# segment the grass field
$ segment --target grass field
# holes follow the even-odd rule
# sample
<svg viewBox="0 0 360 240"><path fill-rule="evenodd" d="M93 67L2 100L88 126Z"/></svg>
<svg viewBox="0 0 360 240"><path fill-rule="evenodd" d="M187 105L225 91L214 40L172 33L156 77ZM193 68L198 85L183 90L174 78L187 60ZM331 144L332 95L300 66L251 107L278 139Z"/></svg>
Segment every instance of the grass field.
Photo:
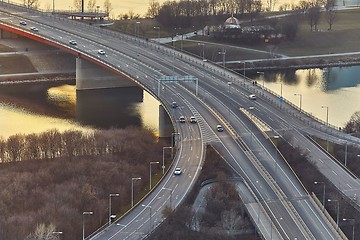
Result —
<svg viewBox="0 0 360 240"><path fill-rule="evenodd" d="M285 42L280 44L278 50L279 53L291 56L300 56L317 54L336 53L355 52L360 51L359 39L360 37L360 9L355 9L351 10L341 11L337 12L336 19L331 31L328 31L329 26L323 13L321 20L318 26L319 31L315 32L310 32L310 26L305 18L299 25L299 31L296 40L292 42Z"/></svg>
<svg viewBox="0 0 360 240"><path fill-rule="evenodd" d="M318 54L354 52L360 51L360 46L359 42L360 36L360 9L350 9L346 10L338 11L331 31L328 31L329 26L323 12L318 27L319 31L310 32L310 26L306 18L301 19L299 23L299 29L297 37L294 41L283 42L275 46L270 46L265 44L257 45L246 45L239 43L215 42L211 38L199 36L190 40L196 40L206 42L205 53L206 58L213 61L221 61L222 57L217 53L223 49L223 44L226 44L226 60L242 60L268 58L269 54L260 53L247 50L243 50L237 47L251 48L268 52L271 47L276 47L276 54L281 54L289 56L302 56ZM138 27L142 37L156 38L159 33L153 26L158 26L155 20L141 20ZM120 30L133 34L137 23L133 20L126 21L120 21L115 24L114 28ZM191 52L197 55L202 55L202 48L195 42L183 41L183 50ZM171 36L172 33L167 31L161 27L160 32L160 37ZM175 46L180 49L180 45L179 41ZM182 31L187 32L191 31L191 29Z"/></svg>

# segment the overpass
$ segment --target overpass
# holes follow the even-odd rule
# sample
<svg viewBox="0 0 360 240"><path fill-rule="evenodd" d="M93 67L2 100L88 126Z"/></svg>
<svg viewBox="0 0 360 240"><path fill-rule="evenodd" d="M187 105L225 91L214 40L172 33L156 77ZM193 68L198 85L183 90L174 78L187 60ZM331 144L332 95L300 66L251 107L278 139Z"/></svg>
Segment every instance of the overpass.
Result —
<svg viewBox="0 0 360 240"><path fill-rule="evenodd" d="M271 227L280 239L340 239L344 238L324 216L285 163L275 154L266 134L257 127L239 111L239 106L256 105L254 113L264 119L268 117L260 115L266 112L270 117L279 112L278 121L285 125L288 121L282 118L284 114L281 109L267 99L268 95L240 76L215 65L159 45L129 36L60 18L1 2L0 28L64 49L106 68L138 85L160 100L170 116L176 129L176 133L182 137L174 165L183 167L184 173L179 179L167 174L160 184L143 202L115 224L94 235L91 239L135 239L144 238L162 221L161 210L169 199L165 196L164 189L172 189L172 194L175 198L174 206L179 205L191 187L200 171L206 144L212 144L235 171L241 176L266 216L272 222ZM191 82L176 82L164 83L159 80L164 76L193 76L199 79L200 89ZM180 115L189 116L194 115L198 120L198 124L182 124L177 121ZM19 25L19 21L25 19L32 26L38 27L39 31L35 32ZM259 101L249 103L248 94L254 92L259 95ZM225 132L217 132L215 126L220 122L225 126ZM169 106L172 101L179 102L179 108L173 109ZM77 47L68 44L71 39L78 41ZM267 239L273 238L268 232L260 232ZM106 54L98 55L98 49L103 49ZM296 123L290 127L296 129ZM275 123L274 130L279 130Z"/></svg>

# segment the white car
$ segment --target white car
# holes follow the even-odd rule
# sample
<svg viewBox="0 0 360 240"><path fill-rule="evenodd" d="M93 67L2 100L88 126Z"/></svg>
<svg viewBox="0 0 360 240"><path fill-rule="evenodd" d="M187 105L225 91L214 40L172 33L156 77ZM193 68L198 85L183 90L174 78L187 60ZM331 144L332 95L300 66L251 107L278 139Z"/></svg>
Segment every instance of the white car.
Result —
<svg viewBox="0 0 360 240"><path fill-rule="evenodd" d="M223 128L219 123L216 127L217 131L219 132L223 132Z"/></svg>
<svg viewBox="0 0 360 240"><path fill-rule="evenodd" d="M249 97L250 100L256 100L256 95L254 94L250 94Z"/></svg>
<svg viewBox="0 0 360 240"><path fill-rule="evenodd" d="M77 45L77 42L74 40L69 40L69 44L73 45Z"/></svg>
<svg viewBox="0 0 360 240"><path fill-rule="evenodd" d="M195 117L193 116L191 116L190 119L190 123L197 123L197 121Z"/></svg>
<svg viewBox="0 0 360 240"><path fill-rule="evenodd" d="M181 124L182 123L185 123L186 121L185 117L184 116L180 116L179 120Z"/></svg>
<svg viewBox="0 0 360 240"><path fill-rule="evenodd" d="M181 168L177 167L176 169L175 167L174 175L181 175L182 171L181 172Z"/></svg>
<svg viewBox="0 0 360 240"><path fill-rule="evenodd" d="M31 30L37 32L39 31L38 28L34 27L30 27Z"/></svg>
<svg viewBox="0 0 360 240"><path fill-rule="evenodd" d="M177 102L173 101L171 106L173 107L171 108L177 108L178 106Z"/></svg>
<svg viewBox="0 0 360 240"><path fill-rule="evenodd" d="M99 51L98 49L98 54L103 55L105 55L105 51L101 49Z"/></svg>

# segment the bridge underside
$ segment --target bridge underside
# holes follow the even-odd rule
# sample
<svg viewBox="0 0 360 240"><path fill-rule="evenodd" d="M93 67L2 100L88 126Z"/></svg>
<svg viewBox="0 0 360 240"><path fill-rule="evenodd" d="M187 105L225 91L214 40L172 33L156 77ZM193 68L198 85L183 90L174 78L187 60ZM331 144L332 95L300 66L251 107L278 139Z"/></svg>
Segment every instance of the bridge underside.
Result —
<svg viewBox="0 0 360 240"><path fill-rule="evenodd" d="M0 29L0 39L7 39L18 38L18 35L14 33L7 31L3 29Z"/></svg>

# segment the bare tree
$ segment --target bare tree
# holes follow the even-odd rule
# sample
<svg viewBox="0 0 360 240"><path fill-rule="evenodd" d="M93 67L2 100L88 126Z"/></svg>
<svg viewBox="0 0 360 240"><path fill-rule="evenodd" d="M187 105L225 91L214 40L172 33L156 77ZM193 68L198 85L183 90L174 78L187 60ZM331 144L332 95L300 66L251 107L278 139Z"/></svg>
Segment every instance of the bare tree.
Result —
<svg viewBox="0 0 360 240"><path fill-rule="evenodd" d="M277 2L277 0L266 0L267 5L266 8L267 11L273 11Z"/></svg>
<svg viewBox="0 0 360 240"><path fill-rule="evenodd" d="M243 220L242 216L234 209L232 207L232 209L222 212L221 217L222 227L229 232L227 233L229 234L235 230L239 230L241 227Z"/></svg>
<svg viewBox="0 0 360 240"><path fill-rule="evenodd" d="M77 11L81 11L82 9L82 0L74 0L74 7L76 10Z"/></svg>
<svg viewBox="0 0 360 240"><path fill-rule="evenodd" d="M321 11L320 6L313 6L308 9L308 18L311 29L311 31L316 30L317 30L317 25L320 19L321 14L320 9Z"/></svg>
<svg viewBox="0 0 360 240"><path fill-rule="evenodd" d="M39 0L23 0L23 2L24 6L28 8L32 8L36 9L38 8L40 3L39 4Z"/></svg>
<svg viewBox="0 0 360 240"><path fill-rule="evenodd" d="M358 111L353 114L348 122L347 122L344 130L348 133L360 133L360 111Z"/></svg>
<svg viewBox="0 0 360 240"><path fill-rule="evenodd" d="M104 10L107 15L111 15L109 14L113 11L113 7L112 4L110 0L105 0L104 3Z"/></svg>
<svg viewBox="0 0 360 240"><path fill-rule="evenodd" d="M329 29L327 30L332 30L332 26L334 23L336 19L336 13L338 13L334 10L328 10L330 11L326 11L325 17L326 15L326 19L329 25Z"/></svg>
<svg viewBox="0 0 360 240"><path fill-rule="evenodd" d="M0 139L0 162L5 162L5 156L6 146L6 142L1 136Z"/></svg>
<svg viewBox="0 0 360 240"><path fill-rule="evenodd" d="M87 7L88 11L91 12L95 12L96 10L96 0L88 0Z"/></svg>
<svg viewBox="0 0 360 240"><path fill-rule="evenodd" d="M45 224L41 224L37 225L37 226L34 233L30 234L26 239L27 240L60 240L60 238L59 234L54 234L55 231L56 233L56 228L54 224L53 225L52 223L47 226Z"/></svg>
<svg viewBox="0 0 360 240"><path fill-rule="evenodd" d="M147 16L151 18L153 18L157 16L158 16L160 8L160 4L159 2L154 0L150 0L149 3L149 5L146 15Z"/></svg>
<svg viewBox="0 0 360 240"><path fill-rule="evenodd" d="M23 136L19 134L11 136L10 136L7 141L7 143L6 145L8 153L10 160L11 161L15 162L16 161L21 161L22 157L23 150L24 140Z"/></svg>

